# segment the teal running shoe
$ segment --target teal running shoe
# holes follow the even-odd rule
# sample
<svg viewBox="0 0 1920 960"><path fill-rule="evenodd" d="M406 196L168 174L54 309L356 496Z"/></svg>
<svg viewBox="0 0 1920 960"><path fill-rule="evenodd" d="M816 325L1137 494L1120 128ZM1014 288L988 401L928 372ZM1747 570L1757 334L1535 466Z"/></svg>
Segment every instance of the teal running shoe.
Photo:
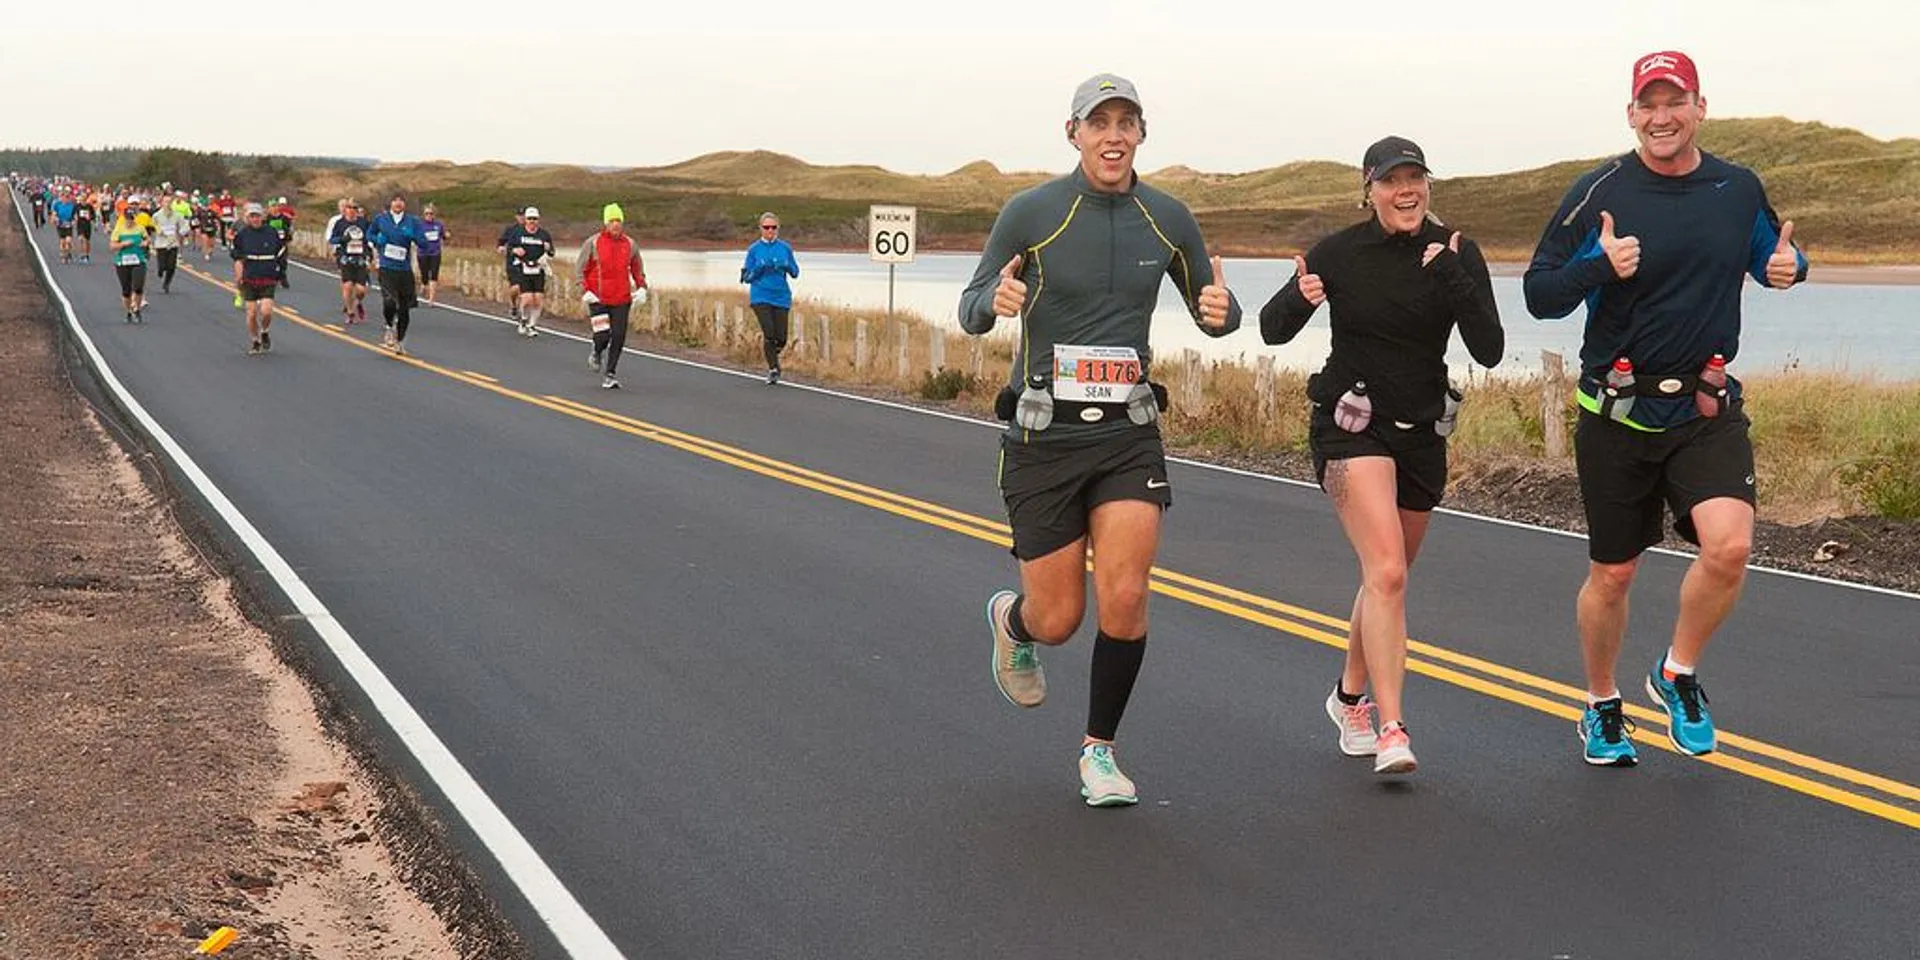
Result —
<svg viewBox="0 0 1920 960"><path fill-rule="evenodd" d="M1587 707L1576 728L1584 744L1584 759L1587 764L1599 766L1632 766L1637 764L1637 752L1629 736L1636 729L1633 721L1625 716L1621 699L1617 697Z"/></svg>
<svg viewBox="0 0 1920 960"><path fill-rule="evenodd" d="M1716 746L1716 733L1708 708L1708 698L1695 675L1679 675L1669 683L1662 674L1662 661L1657 661L1647 679L1646 690L1654 702L1669 718L1668 731L1669 739L1682 754L1697 756L1713 752Z"/></svg>

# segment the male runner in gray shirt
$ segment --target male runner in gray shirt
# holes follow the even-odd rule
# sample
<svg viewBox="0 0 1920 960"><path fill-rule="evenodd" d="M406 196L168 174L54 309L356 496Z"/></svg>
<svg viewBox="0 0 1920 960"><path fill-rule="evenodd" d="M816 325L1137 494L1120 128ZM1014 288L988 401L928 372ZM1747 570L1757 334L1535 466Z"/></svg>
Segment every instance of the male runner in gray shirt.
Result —
<svg viewBox="0 0 1920 960"><path fill-rule="evenodd" d="M1002 438L1000 483L1021 568L1022 591L1000 590L988 602L995 682L1008 701L1030 708L1045 700L1045 680L1034 646L1066 643L1084 618L1086 554L1092 545L1098 629L1092 660L1088 722L1079 761L1083 797L1091 807L1137 803L1136 787L1116 766L1112 744L1142 661L1147 627L1148 574L1156 551L1162 512L1172 500L1157 420L1162 404L1150 386L1149 326L1163 279L1172 278L1197 325L1213 337L1239 328L1241 307L1224 286L1217 257L1209 261L1196 221L1182 203L1138 181L1133 158L1146 133L1140 100L1132 82L1107 73L1087 79L1075 92L1065 134L1081 155L1076 171L1012 197L996 221L980 263L959 304L960 322L969 333L985 334L1001 316L1023 316L1009 390L1003 393L999 412L1011 423Z"/></svg>

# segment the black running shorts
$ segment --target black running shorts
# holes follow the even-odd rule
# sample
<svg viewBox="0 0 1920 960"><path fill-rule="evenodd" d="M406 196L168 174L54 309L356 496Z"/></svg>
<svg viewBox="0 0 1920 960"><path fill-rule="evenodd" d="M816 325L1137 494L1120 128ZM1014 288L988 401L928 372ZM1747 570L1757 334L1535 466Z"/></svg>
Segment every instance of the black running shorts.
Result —
<svg viewBox="0 0 1920 960"><path fill-rule="evenodd" d="M1159 429L1149 425L1081 444L1063 441L1025 444L1003 435L999 479L1013 534L1013 555L1023 561L1039 559L1088 535L1090 514L1096 506L1110 501L1137 500L1169 507L1173 501Z"/></svg>
<svg viewBox="0 0 1920 960"><path fill-rule="evenodd" d="M356 264L340 264L340 278L342 282L364 286L369 283L369 267L365 262Z"/></svg>
<svg viewBox="0 0 1920 960"><path fill-rule="evenodd" d="M518 286L522 293L544 293L546 276L544 273L524 274L513 273L513 282Z"/></svg>
<svg viewBox="0 0 1920 960"><path fill-rule="evenodd" d="M72 236L73 228L71 224L56 224L57 237L65 239Z"/></svg>
<svg viewBox="0 0 1920 960"><path fill-rule="evenodd" d="M242 279L238 289L244 302L263 301L273 301L278 283L278 278L254 279Z"/></svg>
<svg viewBox="0 0 1920 960"><path fill-rule="evenodd" d="M1329 407L1316 405L1310 419L1309 444L1317 480L1324 490L1327 464L1331 461L1370 456L1387 457L1394 461L1396 470L1396 504L1402 511L1429 512L1439 504L1444 494L1448 473L1446 439L1435 433L1431 423L1404 424L1375 417L1364 431L1352 434L1338 426Z"/></svg>
<svg viewBox="0 0 1920 960"><path fill-rule="evenodd" d="M438 254L420 254L419 259L419 279L422 284L438 282L442 256Z"/></svg>
<svg viewBox="0 0 1920 960"><path fill-rule="evenodd" d="M1756 503L1754 455L1743 405L1737 402L1717 418L1700 418L1661 432L1644 432L1583 410L1574 431L1576 466L1587 519L1590 558L1597 563L1625 563L1663 540L1662 528L1665 511L1672 510L1675 532L1689 542L1699 544L1690 511L1709 499L1730 498Z"/></svg>

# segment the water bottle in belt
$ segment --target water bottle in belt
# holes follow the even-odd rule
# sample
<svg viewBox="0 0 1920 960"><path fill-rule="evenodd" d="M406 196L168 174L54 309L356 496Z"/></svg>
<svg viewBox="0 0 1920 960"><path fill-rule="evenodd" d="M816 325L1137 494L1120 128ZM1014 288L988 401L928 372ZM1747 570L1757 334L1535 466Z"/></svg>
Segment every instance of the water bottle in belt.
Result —
<svg viewBox="0 0 1920 960"><path fill-rule="evenodd" d="M1371 421L1372 413L1371 399L1367 394L1365 381L1356 381L1352 388L1342 395L1335 405L1334 418L1337 425L1342 429L1351 433L1360 433L1366 430Z"/></svg>
<svg viewBox="0 0 1920 960"><path fill-rule="evenodd" d="M1626 356L1618 357L1610 368L1604 383L1601 410L1602 414L1617 421L1626 421L1637 397L1634 391L1635 376L1633 365Z"/></svg>
<svg viewBox="0 0 1920 960"><path fill-rule="evenodd" d="M1729 396L1725 356L1715 353L1698 375L1695 395L1696 407L1702 417L1717 417L1723 412Z"/></svg>
<svg viewBox="0 0 1920 960"><path fill-rule="evenodd" d="M1014 418L1015 423L1025 429L1037 431L1046 430L1053 418L1053 398L1046 388L1047 382L1045 376L1035 375L1028 379L1017 401Z"/></svg>
<svg viewBox="0 0 1920 960"><path fill-rule="evenodd" d="M1435 423L1434 428L1437 435L1443 438L1449 437L1456 427L1458 411L1463 400L1463 394L1449 383L1445 393L1444 406L1442 415Z"/></svg>

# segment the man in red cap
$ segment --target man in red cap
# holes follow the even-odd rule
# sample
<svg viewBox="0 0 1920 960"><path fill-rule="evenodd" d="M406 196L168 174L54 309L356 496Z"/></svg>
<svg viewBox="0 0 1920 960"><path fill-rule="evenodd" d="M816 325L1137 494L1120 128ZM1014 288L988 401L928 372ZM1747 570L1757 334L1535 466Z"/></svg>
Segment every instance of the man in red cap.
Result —
<svg viewBox="0 0 1920 960"><path fill-rule="evenodd" d="M1705 755L1716 746L1715 728L1695 668L1711 637L1731 612L1742 586L1754 528L1755 464L1739 382L1725 370L1739 348L1741 294L1745 275L1774 290L1805 280L1807 260L1792 244L1793 224L1779 222L1755 173L1707 153L1695 141L1707 107L1693 60L1678 51L1660 51L1634 61L1626 117L1639 146L1578 179L1550 220L1524 279L1528 310L1541 319L1561 319L1586 303L1576 434L1576 466L1588 524L1590 570L1576 602L1590 704L1578 725L1589 765L1630 766L1637 762L1614 673L1628 619L1628 596L1641 552L1662 541L1665 512L1672 509L1675 531L1700 547L1683 583L1670 645L1648 672L1644 689L1668 717L1668 739L1685 755Z"/></svg>

